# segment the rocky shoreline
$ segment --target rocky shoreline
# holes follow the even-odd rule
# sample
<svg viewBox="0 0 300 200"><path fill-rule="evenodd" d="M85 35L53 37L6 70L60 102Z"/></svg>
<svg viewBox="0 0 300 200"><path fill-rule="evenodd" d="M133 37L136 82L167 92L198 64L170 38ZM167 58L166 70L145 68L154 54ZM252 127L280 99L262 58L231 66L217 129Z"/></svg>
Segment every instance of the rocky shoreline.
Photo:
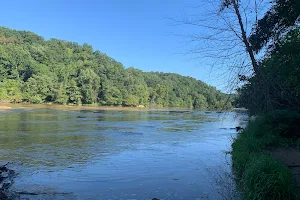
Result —
<svg viewBox="0 0 300 200"><path fill-rule="evenodd" d="M9 199L8 190L13 183L13 180L16 174L16 172L15 171L8 168L7 165L10 163L6 163L4 164L0 164L0 200L2 200Z"/></svg>

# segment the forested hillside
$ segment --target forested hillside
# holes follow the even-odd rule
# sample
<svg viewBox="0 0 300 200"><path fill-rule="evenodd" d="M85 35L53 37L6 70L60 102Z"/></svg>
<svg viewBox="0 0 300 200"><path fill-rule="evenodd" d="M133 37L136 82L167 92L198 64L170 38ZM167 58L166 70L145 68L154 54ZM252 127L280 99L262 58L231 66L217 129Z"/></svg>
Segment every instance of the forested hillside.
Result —
<svg viewBox="0 0 300 200"><path fill-rule="evenodd" d="M212 109L231 107L231 105L227 95L219 91L215 88L193 78L170 73L146 72L132 68L125 69L123 65L99 51L94 51L91 45L86 44L80 45L76 43L55 39L45 40L41 37L31 32L11 30L0 26L0 100L3 102L21 102L40 103L51 102L59 104L88 104L133 106L142 105L146 106L181 107L185 107L205 109L207 108Z"/></svg>

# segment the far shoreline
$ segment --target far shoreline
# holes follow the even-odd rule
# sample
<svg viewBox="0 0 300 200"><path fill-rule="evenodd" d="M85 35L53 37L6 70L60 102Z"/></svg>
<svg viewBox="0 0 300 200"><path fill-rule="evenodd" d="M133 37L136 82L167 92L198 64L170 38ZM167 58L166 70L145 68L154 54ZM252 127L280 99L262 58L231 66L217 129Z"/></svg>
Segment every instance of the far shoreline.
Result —
<svg viewBox="0 0 300 200"><path fill-rule="evenodd" d="M202 111L212 112L215 111L219 111L224 112L233 111L237 108L233 108L228 110L218 110L200 109L196 109L181 107L142 107L136 106L138 107L118 106L112 106L90 105L71 105L49 104L45 103L43 104L21 103L0 103L0 111L3 111L15 109L44 109L65 110L105 110L126 111L138 111L159 110L171 110L177 111L175 110L181 111L185 110L186 111L197 111L195 110Z"/></svg>
<svg viewBox="0 0 300 200"><path fill-rule="evenodd" d="M147 111L148 110L194 110L189 108L175 107L143 107L139 106L135 107L123 106L111 106L91 105L70 105L50 104L45 103L43 104L20 103L0 103L0 110L4 111L5 110L18 109L22 108L29 109L44 109L65 110L111 110L122 111L126 110L131 111L139 111L143 110Z"/></svg>

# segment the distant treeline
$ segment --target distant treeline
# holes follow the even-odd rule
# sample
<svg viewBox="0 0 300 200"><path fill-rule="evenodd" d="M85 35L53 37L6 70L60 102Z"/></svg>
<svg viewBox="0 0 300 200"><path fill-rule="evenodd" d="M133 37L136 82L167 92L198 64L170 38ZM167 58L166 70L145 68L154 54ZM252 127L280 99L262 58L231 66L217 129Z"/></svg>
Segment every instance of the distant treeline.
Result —
<svg viewBox="0 0 300 200"><path fill-rule="evenodd" d="M59 104L86 104L135 106L140 105L148 106L175 107L184 107L206 109L231 108L231 97L219 91L215 88L193 78L171 73L147 72L132 68L125 69L123 65L99 51L94 51L91 45L86 44L80 45L77 43L55 39L45 40L41 37L31 32L11 30L0 26L0 101L40 103L51 102Z"/></svg>

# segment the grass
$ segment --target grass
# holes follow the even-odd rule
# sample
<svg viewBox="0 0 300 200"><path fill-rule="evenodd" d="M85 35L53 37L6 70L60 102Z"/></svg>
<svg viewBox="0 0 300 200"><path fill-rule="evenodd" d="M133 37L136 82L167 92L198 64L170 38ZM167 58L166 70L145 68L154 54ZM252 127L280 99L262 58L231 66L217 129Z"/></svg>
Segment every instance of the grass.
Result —
<svg viewBox="0 0 300 200"><path fill-rule="evenodd" d="M289 169L269 155L267 150L271 148L275 148L279 146L288 146L293 145L299 141L294 138L298 137L298 132L300 129L300 114L296 112L280 110L282 111L274 111L261 116L250 122L244 131L240 133L238 137L234 141L232 145L232 154L233 166L237 179L239 187L242 192L245 199L249 199L265 200L269 199L280 200L288 200L297 199L294 178Z"/></svg>

